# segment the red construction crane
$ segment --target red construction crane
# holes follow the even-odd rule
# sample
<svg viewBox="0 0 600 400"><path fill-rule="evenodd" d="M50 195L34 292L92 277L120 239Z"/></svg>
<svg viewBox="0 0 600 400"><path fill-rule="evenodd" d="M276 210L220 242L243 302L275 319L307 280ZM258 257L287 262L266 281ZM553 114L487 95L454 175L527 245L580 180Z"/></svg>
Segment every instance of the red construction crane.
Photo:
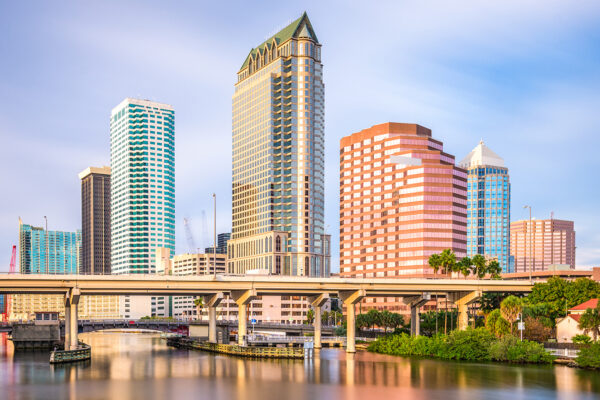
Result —
<svg viewBox="0 0 600 400"><path fill-rule="evenodd" d="M2 319L5 323L8 319L8 316L11 311L11 295L5 295L4 300L4 309L1 311L3 312ZM13 275L16 271L16 245L13 245L12 250L9 269L9 273Z"/></svg>

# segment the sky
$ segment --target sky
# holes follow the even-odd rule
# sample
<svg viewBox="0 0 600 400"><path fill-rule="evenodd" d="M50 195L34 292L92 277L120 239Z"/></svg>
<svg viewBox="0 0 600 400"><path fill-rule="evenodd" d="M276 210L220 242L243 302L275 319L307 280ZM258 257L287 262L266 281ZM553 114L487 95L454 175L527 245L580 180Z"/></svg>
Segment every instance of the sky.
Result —
<svg viewBox="0 0 600 400"><path fill-rule="evenodd" d="M575 220L578 267L600 266L600 156L600 1L570 1L329 1L227 2L173 1L104 1L100 2L38 1L0 1L0 271L8 270L11 248L18 240L18 220L41 227L47 215L49 230L80 230L81 214L79 172L90 166L110 165L109 111L127 96L173 104L176 114L176 253L190 251L182 220L188 217L196 248L212 245L212 192L217 194L217 231L231 230L231 104L236 74L250 50L306 11L322 46L325 89L326 182L326 225L332 236L332 270L338 270L339 139L381 122L417 123L432 129L433 137L444 142L444 149L459 161L482 140L506 161L512 184L512 221L529 217L522 205L532 205L533 217Z"/></svg>

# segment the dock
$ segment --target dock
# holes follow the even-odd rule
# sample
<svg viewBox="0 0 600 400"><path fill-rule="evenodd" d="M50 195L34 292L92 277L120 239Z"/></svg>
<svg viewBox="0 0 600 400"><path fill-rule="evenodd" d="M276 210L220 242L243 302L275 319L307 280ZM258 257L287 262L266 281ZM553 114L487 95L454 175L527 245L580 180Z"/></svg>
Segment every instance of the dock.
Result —
<svg viewBox="0 0 600 400"><path fill-rule="evenodd" d="M167 339L167 345L179 348L183 348L206 351L215 353L231 355L242 357L257 358L286 359L304 359L305 353L304 348L292 347L258 347L242 346L234 344L223 344L204 342L187 338L174 337Z"/></svg>

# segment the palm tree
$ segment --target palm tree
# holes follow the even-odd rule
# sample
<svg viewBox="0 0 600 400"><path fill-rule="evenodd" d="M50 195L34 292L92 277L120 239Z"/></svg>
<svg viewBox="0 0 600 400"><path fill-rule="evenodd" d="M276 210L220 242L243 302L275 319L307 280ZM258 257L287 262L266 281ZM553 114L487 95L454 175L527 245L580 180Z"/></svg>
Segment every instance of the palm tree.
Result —
<svg viewBox="0 0 600 400"><path fill-rule="evenodd" d="M500 265L497 260L491 260L488 264L486 268L486 272L490 275L492 279L496 279L500 277L500 273L502 272L502 269Z"/></svg>
<svg viewBox="0 0 600 400"><path fill-rule="evenodd" d="M591 332L593 337L593 341L596 342L600 333L600 300L596 308L588 308L581 316L578 327L582 330L587 334Z"/></svg>
<svg viewBox="0 0 600 400"><path fill-rule="evenodd" d="M457 264L457 272L460 272L465 278L466 279L471 272L472 261L471 258L467 257L463 257Z"/></svg>
<svg viewBox="0 0 600 400"><path fill-rule="evenodd" d="M513 324L517 319L523 308L523 302L521 298L512 295L505 298L501 303L500 310L503 318L507 320L510 324L510 331L513 335Z"/></svg>
<svg viewBox="0 0 600 400"><path fill-rule="evenodd" d="M440 264L442 268L444 273L448 274L449 271L453 271L455 267L456 263L456 256L452 250L450 249L444 249L440 255Z"/></svg>
<svg viewBox="0 0 600 400"><path fill-rule="evenodd" d="M315 318L314 312L312 308L309 308L307 312L306 317L305 324L309 325L313 323Z"/></svg>
<svg viewBox="0 0 600 400"><path fill-rule="evenodd" d="M475 268L474 269L474 275L478 277L477 278L481 279L486 275L487 271L486 265L486 261L483 255L479 254L475 254L472 259L472 263Z"/></svg>
<svg viewBox="0 0 600 400"><path fill-rule="evenodd" d="M200 320L202 319L202 315L201 313L204 305L203 302L203 298L201 297L199 297L194 300L194 304L196 307L197 316L198 320Z"/></svg>
<svg viewBox="0 0 600 400"><path fill-rule="evenodd" d="M434 270L434 274L437 274L440 268L441 264L441 259L440 254L433 254L429 257L428 262L429 264L432 268Z"/></svg>

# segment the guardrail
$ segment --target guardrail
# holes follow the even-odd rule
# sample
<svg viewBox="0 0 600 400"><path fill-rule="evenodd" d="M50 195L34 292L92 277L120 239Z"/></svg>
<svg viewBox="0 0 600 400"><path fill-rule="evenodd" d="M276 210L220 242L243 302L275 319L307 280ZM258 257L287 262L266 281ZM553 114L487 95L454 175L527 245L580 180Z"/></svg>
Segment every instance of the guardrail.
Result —
<svg viewBox="0 0 600 400"><path fill-rule="evenodd" d="M309 336L296 336L298 337L290 336L280 337L274 336L252 335L247 335L247 340L249 343L256 342L283 343L296 343L313 342L315 337ZM347 341L347 337L341 337L337 336L333 337L329 336L321 337L322 342L334 341L343 342L345 343ZM355 340L358 341L363 341L367 342L373 341L377 340L373 338L361 337L356 337Z"/></svg>
<svg viewBox="0 0 600 400"><path fill-rule="evenodd" d="M562 358L574 358L578 357L579 349L570 349L566 348L562 349L552 348L546 348L546 351L551 354L557 357Z"/></svg>

